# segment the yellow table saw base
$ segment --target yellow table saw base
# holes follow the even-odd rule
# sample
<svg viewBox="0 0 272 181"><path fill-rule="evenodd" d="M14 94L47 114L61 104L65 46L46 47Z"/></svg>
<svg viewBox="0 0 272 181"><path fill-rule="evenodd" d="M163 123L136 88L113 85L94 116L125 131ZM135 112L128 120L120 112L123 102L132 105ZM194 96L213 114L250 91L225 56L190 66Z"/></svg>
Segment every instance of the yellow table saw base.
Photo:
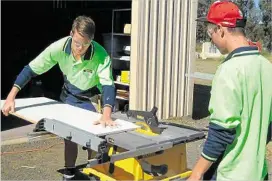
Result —
<svg viewBox="0 0 272 181"><path fill-rule="evenodd" d="M186 178L190 176L191 172L187 168L186 144L182 144L164 151L162 154L151 156L150 155L146 158L141 159L139 160L135 158L130 158L114 162L114 172L110 175L109 170L110 165L111 164L107 163L90 168L84 168L83 173L90 176L94 176L98 178L102 181L115 180L170 180L174 178ZM149 163L154 165L158 165L167 164L168 166L168 171L165 175L161 176L153 176L146 173L142 170L140 162L142 160L146 161ZM118 150L117 154L122 151Z"/></svg>

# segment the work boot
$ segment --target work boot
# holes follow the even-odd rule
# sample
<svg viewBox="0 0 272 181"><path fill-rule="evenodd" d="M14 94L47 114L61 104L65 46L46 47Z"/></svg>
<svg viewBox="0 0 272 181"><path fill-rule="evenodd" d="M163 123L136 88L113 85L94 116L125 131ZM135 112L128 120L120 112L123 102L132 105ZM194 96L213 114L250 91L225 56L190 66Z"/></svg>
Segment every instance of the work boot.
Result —
<svg viewBox="0 0 272 181"><path fill-rule="evenodd" d="M65 174L63 176L63 181L76 180L90 180L89 176L88 176L84 174L78 170L75 170L75 171L71 173L72 172L67 171L69 172L65 172Z"/></svg>
<svg viewBox="0 0 272 181"><path fill-rule="evenodd" d="M75 180L75 174L76 170L75 167L71 167L73 168L65 168L63 176L63 181L74 180Z"/></svg>
<svg viewBox="0 0 272 181"><path fill-rule="evenodd" d="M65 175L64 173L63 177L63 181L76 180L75 175Z"/></svg>

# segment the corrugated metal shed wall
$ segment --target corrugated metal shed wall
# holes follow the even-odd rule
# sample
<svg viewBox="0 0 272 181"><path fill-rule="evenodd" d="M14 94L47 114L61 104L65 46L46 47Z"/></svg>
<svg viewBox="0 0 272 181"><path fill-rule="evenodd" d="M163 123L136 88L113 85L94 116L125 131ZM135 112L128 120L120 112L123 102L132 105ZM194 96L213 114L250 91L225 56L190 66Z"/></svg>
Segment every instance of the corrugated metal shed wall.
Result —
<svg viewBox="0 0 272 181"><path fill-rule="evenodd" d="M131 58L130 109L147 110L151 110L153 106L158 106L158 114L159 119L173 117L178 117L191 114L192 108L192 92L193 83L190 78L185 76L186 72L190 75L193 70L193 63L195 56L195 32L196 24L195 20L197 12L197 0L132 0L132 7Z"/></svg>

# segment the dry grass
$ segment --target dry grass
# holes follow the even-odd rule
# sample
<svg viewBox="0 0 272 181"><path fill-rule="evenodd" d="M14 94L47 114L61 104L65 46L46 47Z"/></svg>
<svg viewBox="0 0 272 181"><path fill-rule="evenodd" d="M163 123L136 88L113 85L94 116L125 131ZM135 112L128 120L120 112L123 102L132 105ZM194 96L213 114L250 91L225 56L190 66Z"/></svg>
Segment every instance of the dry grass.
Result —
<svg viewBox="0 0 272 181"><path fill-rule="evenodd" d="M262 52L261 54L265 57L272 63L272 53L270 53L266 51Z"/></svg>
<svg viewBox="0 0 272 181"><path fill-rule="evenodd" d="M213 59L209 58L204 60L200 58L198 59L196 59L195 65L196 67L195 72L199 72L213 74L216 72L218 66L219 66L223 59L221 58L217 59ZM212 81L208 80L195 79L195 84L206 85L211 85L212 83ZM272 54L268 52L265 51L261 54L265 57L272 63Z"/></svg>
<svg viewBox="0 0 272 181"><path fill-rule="evenodd" d="M271 163L272 161L272 142L270 142L267 146L267 150L266 155L267 161L268 159Z"/></svg>
<svg viewBox="0 0 272 181"><path fill-rule="evenodd" d="M215 73L218 66L220 65L221 61L218 59L212 59L208 58L210 59L204 59L206 60L201 59L197 59L195 63L196 63L196 72L200 72L213 74Z"/></svg>
<svg viewBox="0 0 272 181"><path fill-rule="evenodd" d="M199 72L213 74L216 72L218 66L220 65L221 61L222 60L216 59L204 59L206 60L201 59L197 59L195 63L196 67L195 72ZM210 80L195 79L194 82L195 84L206 85L211 85L212 81Z"/></svg>

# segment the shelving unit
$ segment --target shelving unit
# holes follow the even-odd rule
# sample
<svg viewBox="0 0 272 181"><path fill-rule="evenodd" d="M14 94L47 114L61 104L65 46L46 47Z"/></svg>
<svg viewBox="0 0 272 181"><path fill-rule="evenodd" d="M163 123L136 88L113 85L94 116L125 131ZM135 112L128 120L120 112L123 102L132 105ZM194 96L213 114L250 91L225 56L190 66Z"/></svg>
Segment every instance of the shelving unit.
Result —
<svg viewBox="0 0 272 181"><path fill-rule="evenodd" d="M118 33L113 33L113 36L130 36L130 34Z"/></svg>
<svg viewBox="0 0 272 181"><path fill-rule="evenodd" d="M129 84L117 81L115 81L115 84L127 86L129 86Z"/></svg>
<svg viewBox="0 0 272 181"><path fill-rule="evenodd" d="M117 101L118 100L122 100L127 101L130 99L124 97L118 96L116 96Z"/></svg>
<svg viewBox="0 0 272 181"><path fill-rule="evenodd" d="M121 71L130 71L130 53L131 37L130 33L124 33L124 29L126 24L131 24L131 9L112 9L112 28L111 33L105 34L107 50L111 57L112 61L112 65L113 77L115 81L115 86L117 91L115 111L122 110L125 106L129 104L129 86L130 88L129 82L122 82L121 77Z"/></svg>

